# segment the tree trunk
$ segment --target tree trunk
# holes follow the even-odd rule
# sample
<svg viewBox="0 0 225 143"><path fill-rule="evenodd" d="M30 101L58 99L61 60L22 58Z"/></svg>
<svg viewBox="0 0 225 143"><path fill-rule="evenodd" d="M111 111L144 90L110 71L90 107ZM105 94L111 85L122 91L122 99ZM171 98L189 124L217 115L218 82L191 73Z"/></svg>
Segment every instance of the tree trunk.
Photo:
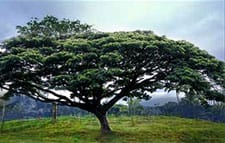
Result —
<svg viewBox="0 0 225 143"><path fill-rule="evenodd" d="M2 131L4 126L4 122L5 110L5 103L3 103L2 112L1 125L1 131Z"/></svg>
<svg viewBox="0 0 225 143"><path fill-rule="evenodd" d="M111 129L110 129L108 121L106 116L106 112L96 112L98 113L94 113L98 119L100 123L101 127L101 132L104 133L110 133L111 131Z"/></svg>
<svg viewBox="0 0 225 143"><path fill-rule="evenodd" d="M52 103L52 121L55 122L56 122L57 116L57 103L53 102L55 103Z"/></svg>
<svg viewBox="0 0 225 143"><path fill-rule="evenodd" d="M180 103L179 93L180 92L176 91L176 95L178 104Z"/></svg>

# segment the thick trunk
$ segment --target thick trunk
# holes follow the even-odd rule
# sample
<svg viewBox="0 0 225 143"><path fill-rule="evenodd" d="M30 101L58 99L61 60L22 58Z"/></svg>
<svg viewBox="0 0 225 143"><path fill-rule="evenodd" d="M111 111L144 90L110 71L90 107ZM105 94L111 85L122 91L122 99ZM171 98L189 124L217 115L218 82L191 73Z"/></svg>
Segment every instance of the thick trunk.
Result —
<svg viewBox="0 0 225 143"><path fill-rule="evenodd" d="M106 112L96 112L98 113L94 113L98 119L100 123L101 127L101 132L104 133L110 133L111 131L111 129L110 129L108 121L106 116Z"/></svg>

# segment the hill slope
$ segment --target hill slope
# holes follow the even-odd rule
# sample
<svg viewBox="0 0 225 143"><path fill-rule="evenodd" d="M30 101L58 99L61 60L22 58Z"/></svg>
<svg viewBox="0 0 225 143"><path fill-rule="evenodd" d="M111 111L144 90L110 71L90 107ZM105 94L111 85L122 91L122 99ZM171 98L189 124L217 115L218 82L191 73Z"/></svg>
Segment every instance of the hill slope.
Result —
<svg viewBox="0 0 225 143"><path fill-rule="evenodd" d="M60 142L69 143L150 143L148 142L160 143L224 143L225 139L225 124L199 120L186 119L175 117L158 116L152 117L111 117L109 118L111 126L114 132L110 135L103 135L99 132L99 128L98 121L93 117L83 117L79 118L69 117L60 117L57 123L53 124L50 119L36 119L23 121L21 120L10 121L6 122L4 128L3 133L0 134L0 143L62 143Z"/></svg>

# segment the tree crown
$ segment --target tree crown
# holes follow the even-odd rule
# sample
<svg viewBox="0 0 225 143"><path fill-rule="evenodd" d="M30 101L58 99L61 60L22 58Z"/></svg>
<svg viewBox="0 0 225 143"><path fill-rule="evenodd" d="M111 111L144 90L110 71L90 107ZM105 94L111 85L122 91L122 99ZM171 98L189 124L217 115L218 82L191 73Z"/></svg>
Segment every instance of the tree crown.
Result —
<svg viewBox="0 0 225 143"><path fill-rule="evenodd" d="M68 23L73 25L71 21L59 21L53 17L48 17L39 23L35 20L23 27L19 27L21 35L5 41L3 46L6 50L1 53L0 62L0 74L1 72L0 82L1 88L7 89L12 93L16 92L27 95L33 98L47 102L51 102L56 101L71 106L76 106L91 111L100 108L107 110L120 99L130 96L147 99L149 98L149 93L155 92L157 89L174 90L182 91L189 95L193 94L198 95L203 99L225 101L225 97L218 89L225 89L225 63L218 60L214 57L190 43L185 41L177 41L171 40L163 36L157 36L151 31L116 32L112 33L98 32L81 32L87 29L78 31L78 33L74 34L76 28L71 32L62 28L59 23ZM56 38L61 29L66 38ZM47 25L49 20L57 23L55 27ZM37 23L38 27L34 30L26 30L34 27ZM67 95L62 94L61 90L67 91ZM43 24L48 30L42 29ZM83 25L78 26L82 29Z"/></svg>

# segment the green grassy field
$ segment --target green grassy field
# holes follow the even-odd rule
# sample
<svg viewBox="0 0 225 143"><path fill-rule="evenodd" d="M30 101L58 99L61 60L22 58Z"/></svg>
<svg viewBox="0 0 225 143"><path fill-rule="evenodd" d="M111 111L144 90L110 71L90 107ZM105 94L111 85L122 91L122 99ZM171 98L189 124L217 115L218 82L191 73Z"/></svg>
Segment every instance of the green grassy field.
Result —
<svg viewBox="0 0 225 143"><path fill-rule="evenodd" d="M158 116L148 117L139 117L109 117L110 124L113 130L113 134L104 134L104 135L100 133L98 121L93 117L83 117L79 118L69 117L60 117L56 123L52 123L50 119L37 119L22 121L24 120L9 121L5 123L4 129L2 133L0 133L0 143L225 143L225 124L199 120L187 119L175 117Z"/></svg>

